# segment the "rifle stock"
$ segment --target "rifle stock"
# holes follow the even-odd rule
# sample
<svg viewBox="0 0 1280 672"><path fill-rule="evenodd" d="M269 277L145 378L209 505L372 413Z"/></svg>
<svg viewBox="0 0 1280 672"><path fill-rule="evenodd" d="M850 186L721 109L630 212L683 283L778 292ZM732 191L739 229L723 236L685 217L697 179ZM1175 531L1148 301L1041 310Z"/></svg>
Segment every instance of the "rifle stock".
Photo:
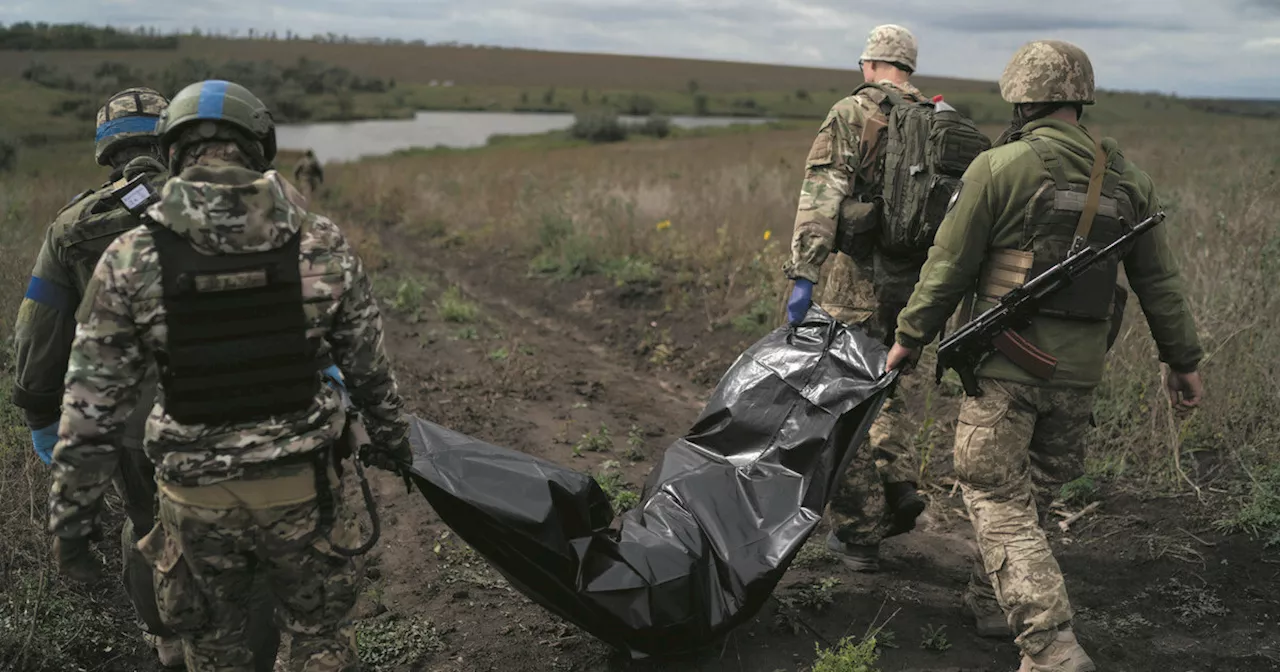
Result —
<svg viewBox="0 0 1280 672"><path fill-rule="evenodd" d="M1089 267L1117 253L1131 242L1163 221L1166 215L1159 211L1130 229L1104 248L1085 247L1072 252L1065 260L1005 295L991 308L962 327L939 345L937 379L941 380L945 368L955 370L959 376L967 395L975 397L982 396L976 372L990 355L999 352L1036 377L1047 380L1052 378L1056 370L1057 360L1034 346L1017 332L1029 326L1040 305L1049 298L1066 288Z"/></svg>

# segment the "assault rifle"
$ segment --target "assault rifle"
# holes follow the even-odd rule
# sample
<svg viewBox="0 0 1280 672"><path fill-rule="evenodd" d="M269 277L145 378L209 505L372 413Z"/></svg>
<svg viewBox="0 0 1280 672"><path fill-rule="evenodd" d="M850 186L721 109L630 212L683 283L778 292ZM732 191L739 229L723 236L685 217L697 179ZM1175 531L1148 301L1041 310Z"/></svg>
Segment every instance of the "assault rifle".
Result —
<svg viewBox="0 0 1280 672"><path fill-rule="evenodd" d="M1115 241L1103 248L1090 247L1078 238L1066 259L1019 287L1005 294L996 305L962 327L940 344L938 354L937 381L941 380L944 369L954 369L959 376L966 394L973 397L983 396L978 384L977 369L992 354L999 352L1031 374L1043 379L1050 379L1056 369L1057 359L1040 350L1016 332L1029 326L1039 306L1047 299L1067 287L1089 267L1109 257L1163 221L1166 214L1158 212L1128 230Z"/></svg>

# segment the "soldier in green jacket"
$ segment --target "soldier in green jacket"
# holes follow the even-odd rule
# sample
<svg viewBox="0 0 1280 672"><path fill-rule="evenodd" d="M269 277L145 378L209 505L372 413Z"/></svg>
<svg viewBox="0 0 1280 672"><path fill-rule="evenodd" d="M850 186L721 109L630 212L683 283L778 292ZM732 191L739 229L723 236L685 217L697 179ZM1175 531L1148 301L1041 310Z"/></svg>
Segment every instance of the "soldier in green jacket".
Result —
<svg viewBox="0 0 1280 672"><path fill-rule="evenodd" d="M129 88L111 96L97 114L95 161L111 168L109 180L101 186L81 193L59 212L47 232L33 269L29 287L20 307L15 332L16 375L12 401L24 411L38 457L48 464L55 444L69 355L76 327L74 314L103 250L120 235L140 223L112 193L133 178L143 178L158 190L168 176L159 151L155 125L168 102L160 93L148 88ZM151 568L136 550L135 543L152 528L155 518L153 468L140 449L149 403L142 403L130 418L121 440L120 462L112 480L127 513L122 531L124 586L140 619L145 638L157 651L162 665L181 665L181 642L161 624L156 607ZM154 395L153 376L143 390L145 401Z"/></svg>
<svg viewBox="0 0 1280 672"><path fill-rule="evenodd" d="M983 396L963 400L955 440L955 469L975 531L981 558L965 602L981 616L983 592L994 595L1023 654L1021 672L1087 672L1096 669L1071 630L1072 613L1063 577L1038 520L1032 480L1055 486L1083 475L1085 433L1102 372L1119 263L1139 300L1168 373L1167 384L1171 402L1182 409L1199 405L1204 391L1197 367L1203 354L1164 228L1156 228L1141 238L1117 260L1095 269L1045 305L1022 336L1059 361L1051 379L1040 379L996 353L978 370ZM1122 154L1114 139L1097 140L1079 121L1084 106L1095 102L1091 61L1079 47L1060 41L1036 41L1020 48L999 80L1003 99L1015 105L1016 129L972 163L937 235L908 306L901 312L886 369L908 368L966 295L974 294L978 313L992 306L995 299L1064 258L1078 237L1095 246L1117 239L1126 224L1134 224L1160 209L1152 180Z"/></svg>

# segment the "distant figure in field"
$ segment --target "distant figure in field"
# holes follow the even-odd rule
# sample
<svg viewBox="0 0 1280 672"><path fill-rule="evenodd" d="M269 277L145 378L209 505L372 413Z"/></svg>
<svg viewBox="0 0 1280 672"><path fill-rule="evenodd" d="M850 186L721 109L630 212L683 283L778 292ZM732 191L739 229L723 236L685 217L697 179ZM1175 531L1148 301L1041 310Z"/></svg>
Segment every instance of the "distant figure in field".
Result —
<svg viewBox="0 0 1280 672"><path fill-rule="evenodd" d="M303 158L296 167L294 172L295 182L301 185L306 184L306 194L308 198L312 198L324 180L323 170L313 151L308 149Z"/></svg>

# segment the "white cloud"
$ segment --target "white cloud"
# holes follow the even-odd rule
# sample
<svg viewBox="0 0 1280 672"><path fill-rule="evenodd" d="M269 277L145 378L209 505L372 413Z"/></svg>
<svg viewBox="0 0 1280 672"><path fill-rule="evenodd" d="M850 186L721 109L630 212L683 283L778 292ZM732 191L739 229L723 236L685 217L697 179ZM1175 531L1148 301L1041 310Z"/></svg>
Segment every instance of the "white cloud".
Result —
<svg viewBox="0 0 1280 672"><path fill-rule="evenodd" d="M915 31L921 42L920 73L995 80L1016 47L1031 39L1055 38L1073 41L1090 53L1101 88L1176 91L1182 95L1231 95L1280 98L1280 72L1266 59L1242 57L1241 53L1273 53L1280 48L1280 4L1270 0L1219 0L1210 8L1201 0L1078 0L1062 5L1036 5L1017 0L967 0L963 4L936 0L899 0L877 4L832 0L469 0L461 3L450 0L273 0L204 0L198 3L142 4L134 0L56 0L52 3L0 3L0 14L7 21L79 21L188 30L192 27L325 34L448 41L554 50L608 52L853 68L868 30L878 23L899 23Z"/></svg>

